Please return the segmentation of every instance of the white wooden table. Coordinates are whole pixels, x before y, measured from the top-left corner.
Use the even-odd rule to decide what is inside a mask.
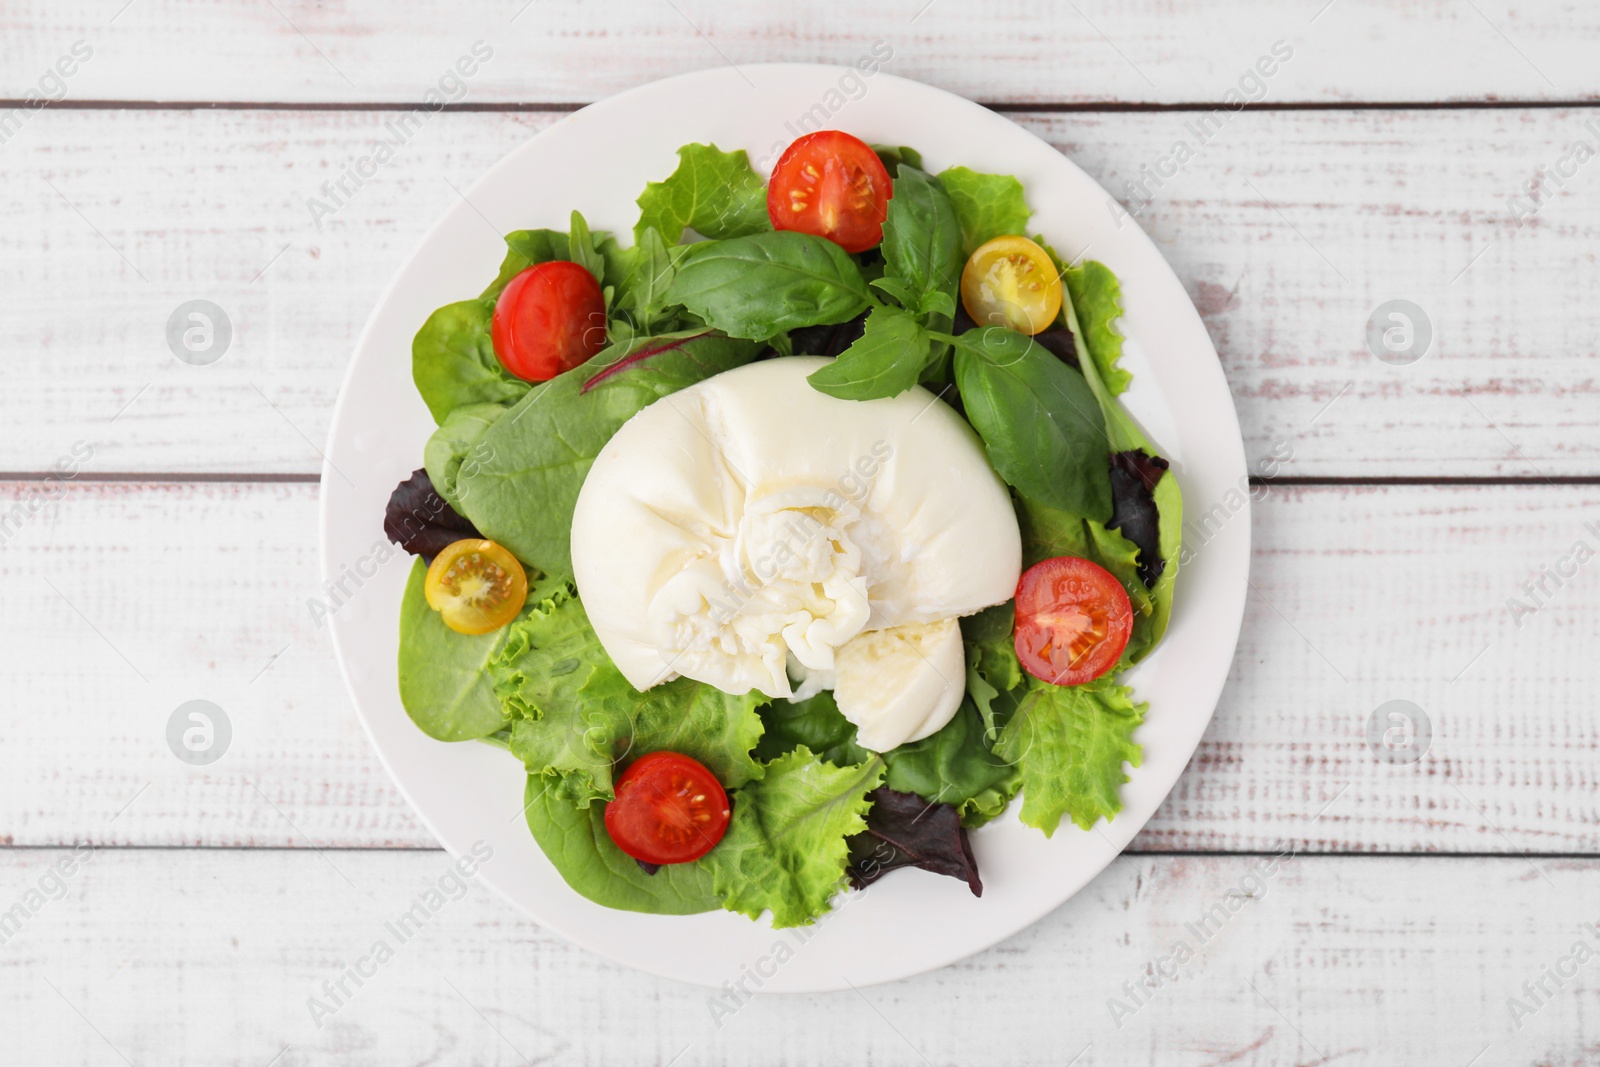
[[[968,0],[767,5],[668,0],[632,3],[241,0],[9,0],[0,18],[0,159],[0,513],[0,630],[0,1062],[23,1064],[969,1064],[1594,1064],[1600,1055],[1600,776],[1597,570],[1570,557],[1576,541],[1600,551],[1600,161],[1565,159],[1576,140],[1600,147],[1600,9],[1583,2]],[[307,601],[318,594],[314,524],[322,439],[353,339],[391,271],[464,184],[563,111],[649,79],[726,62],[853,60],[880,40],[894,49],[886,69],[986,101],[1052,142],[1119,196],[1213,108],[1279,40],[1294,51],[1270,79],[1140,211],[1210,326],[1234,395],[1257,470],[1252,595],[1229,687],[1190,769],[1131,851],[1052,917],[988,952],[917,980],[837,995],[758,999],[718,1026],[703,991],[647,977],[570,947],[474,885],[318,1028],[306,1008],[447,865],[367,746]],[[306,205],[479,39],[495,54],[347,205],[317,224]],[[229,351],[209,367],[175,360],[164,335],[174,308],[200,297],[221,305],[234,327]],[[233,724],[227,755],[207,767],[180,763],[166,741],[169,716],[191,698],[215,701]],[[1392,298],[1424,308],[1434,341],[1420,362],[1391,366],[1368,350],[1368,316]],[[1391,699],[1423,708],[1433,733],[1419,761],[1381,762],[1365,740],[1370,717]],[[1232,898],[1236,911],[1202,944],[1187,925]]]

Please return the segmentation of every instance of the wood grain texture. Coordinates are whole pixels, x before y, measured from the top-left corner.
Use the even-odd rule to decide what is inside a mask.
[[[0,95],[21,98],[78,39],[93,47],[93,57],[65,82],[72,98],[96,100],[415,102],[478,39],[494,48],[493,59],[470,80],[469,102],[586,102],[657,78],[718,65],[786,61],[850,63],[880,42],[894,53],[885,69],[982,100],[1013,102],[1217,102],[1277,39],[1293,45],[1297,59],[1271,83],[1271,99],[1285,101],[1419,101],[1501,99],[1594,99],[1600,88],[1592,57],[1600,38],[1600,14],[1575,0],[1397,6],[1377,0],[1203,3],[1120,0],[1059,4],[1043,0],[1012,0],[979,6],[947,0],[912,0],[870,5],[831,2],[785,7],[690,0],[577,4],[555,0],[497,0],[442,6],[415,0],[387,4],[371,0],[325,5],[298,0],[239,6],[220,0],[135,0],[131,5],[26,0],[6,5]]]
[[[1560,476],[1600,474],[1600,437],[1596,437],[1600,199],[1590,194],[1600,170],[1582,169],[1522,226],[1507,210],[1507,198],[1600,117],[1600,109],[1390,112],[1246,112],[1231,121],[1139,214],[1204,315],[1232,385],[1252,462],[1292,455],[1278,473],[1302,476]],[[93,471],[316,473],[333,400],[361,324],[398,263],[471,179],[556,116],[549,114],[446,114],[434,118],[375,180],[318,230],[304,203],[357,152],[380,137],[386,114],[369,112],[54,112],[42,114],[0,153],[0,211],[30,221],[0,233],[0,341],[8,354],[8,387],[30,401],[8,409],[11,429],[0,441],[0,471],[46,470],[79,439],[94,445]],[[1118,194],[1189,132],[1192,114],[1016,115]],[[165,321],[179,303],[199,296],[221,304],[234,322],[233,348],[212,367],[180,364],[165,347]],[[1378,362],[1364,342],[1368,315],[1394,297],[1422,305],[1436,338],[1423,361],[1402,368]]]
[[[1253,589],[1229,686],[1191,766],[1134,848],[1264,850],[1286,839],[1316,851],[1600,853],[1596,784],[1600,737],[1591,694],[1600,690],[1600,660],[1573,651],[1600,627],[1593,562],[1546,588],[1539,611],[1513,614],[1507,598],[1537,603],[1521,586],[1559,569],[1579,539],[1600,552],[1600,488],[1581,487],[1262,487],[1256,508]],[[0,580],[28,610],[7,612],[0,624],[0,673],[13,683],[0,715],[11,759],[0,781],[0,831],[17,846],[84,841],[130,845],[427,847],[432,842],[389,782],[361,731],[325,640],[306,605],[316,595],[315,485],[70,484],[0,550]],[[217,702],[233,722],[233,744],[223,761],[198,769],[178,762],[166,744],[166,722],[180,703],[196,698]],[[1432,742],[1419,763],[1390,766],[1375,759],[1364,737],[1376,708],[1396,698],[1415,702],[1431,720]],[[1204,553],[1209,502],[1190,501],[1190,543]],[[0,504],[28,497],[32,484],[0,484]]]
[[[1124,857],[1057,912],[988,952],[910,981],[825,995],[740,998],[737,1010],[713,1015],[714,992],[660,980],[602,960],[523,919],[479,884],[443,906],[404,944],[386,928],[449,869],[444,853],[177,852],[99,851],[5,944],[0,996],[8,1006],[7,1053],[18,1063],[391,1067],[400,1063],[768,1065],[1007,1063],[1019,1065],[1320,1064],[1536,1064],[1567,1067],[1593,1063],[1600,984],[1592,960],[1514,1026],[1508,1004],[1580,943],[1596,948],[1597,862],[1497,860],[1282,857],[1264,871],[1255,857]],[[315,1026],[307,1001],[369,955],[379,939],[394,951],[330,1016]],[[44,878],[60,852],[0,853],[7,904]],[[1127,991],[1160,968],[1170,979],[1132,999]],[[1182,966],[1173,961],[1178,942],[1191,952]]]

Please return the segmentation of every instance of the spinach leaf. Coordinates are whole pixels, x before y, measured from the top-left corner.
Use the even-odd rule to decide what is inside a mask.
[[[978,826],[1002,812],[1019,787],[1018,771],[1010,760],[994,753],[985,737],[985,724],[970,694],[947,724],[926,738],[900,746],[883,755],[887,770],[885,782],[893,790],[914,793],[928,801],[953,806],[965,825]]]
[[[637,201],[642,213],[634,231],[637,244],[647,230],[654,227],[668,245],[678,244],[686,226],[711,239],[739,237],[770,230],[764,181],[750,166],[746,151],[722,152],[714,145],[688,144],[678,150],[679,165],[665,181],[649,183]]]
[[[464,635],[449,628],[427,604],[422,591],[427,565],[421,558],[415,559],[401,605],[398,669],[401,701],[411,720],[429,736],[442,741],[460,741],[486,736],[500,730],[506,721],[486,666],[507,640],[511,626],[483,635]]]
[[[914,166],[902,166],[894,183],[893,196],[888,205],[882,249],[887,268],[885,277],[902,281],[914,295],[914,300],[906,305],[908,310],[917,311],[925,294],[939,291],[950,295],[952,313],[954,298],[963,263],[961,226],[951,199],[939,182]],[[930,323],[930,328],[939,330],[949,329],[946,319],[942,325]]]
[[[1007,482],[1031,499],[1104,522],[1111,517],[1111,498],[1104,419],[1086,380],[1029,338],[1009,330],[991,327],[972,329],[956,338],[955,377],[968,419],[983,439],[991,465]]]
[[[952,202],[962,231],[962,255],[967,256],[980,245],[995,237],[1005,235],[1023,235],[1031,212],[1027,207],[1022,184],[1013,176],[980,173],[958,165],[941,172],[937,178]]]
[[[755,918],[770,909],[774,927],[805,925],[830,909],[829,899],[846,884],[847,838],[866,829],[865,814],[871,803],[867,795],[880,784],[883,772],[881,759],[842,768],[823,762],[802,746],[768,764],[764,776],[733,792],[732,820],[722,841],[700,861],[711,867],[714,890],[725,908]]]
[[[707,860],[661,866],[656,874],[646,874],[635,861],[615,846],[603,824],[604,805],[592,804],[583,809],[557,795],[551,788],[552,778],[531,773],[525,791],[526,820],[533,836],[567,884],[581,895],[603,906],[630,911],[675,915],[714,911],[720,904],[712,886],[712,870]]]
[[[1120,786],[1129,779],[1122,769],[1124,762],[1140,766],[1141,748],[1131,740],[1133,732],[1142,721],[1146,705],[1133,702],[1131,690],[1104,678],[1078,686],[1057,686],[1031,679],[1022,701],[1001,734],[995,752],[1018,766],[1023,792],[1022,822],[1052,836],[1064,815],[1087,831],[1102,817],[1109,819],[1121,810]]]
[[[931,340],[911,312],[882,304],[873,308],[866,319],[863,334],[833,361],[809,375],[807,380],[813,387],[830,396],[848,400],[863,400],[895,396],[916,385],[929,359]]]
[[[833,693],[827,689],[805,700],[794,702],[784,699],[774,700],[759,711],[766,729],[756,750],[757,757],[767,762],[803,746],[828,763],[840,766],[866,762],[874,754],[855,743],[856,728],[838,709]]]
[[[777,231],[752,236],[688,245],[669,288],[668,299],[687,308],[710,326],[734,337],[764,341],[782,332],[803,327],[843,322],[875,302],[855,261],[837,245],[821,237],[789,231]]]
[[[570,240],[567,234],[547,229],[513,231],[504,237],[508,248],[497,277],[481,295],[481,299],[495,299],[514,276],[534,264],[556,260],[567,260],[570,253]]]
[[[557,578],[570,578],[572,573],[569,540],[573,509],[584,478],[597,453],[627,419],[658,398],[753,359],[759,348],[750,342],[702,333],[668,340],[640,338],[605,350],[587,363],[533,388],[523,399],[482,434],[475,448],[484,458],[469,470],[464,463],[457,477],[456,493],[461,511],[487,537],[510,549],[521,561]],[[604,375],[603,381],[586,390],[586,383]],[[654,350],[647,359],[633,360],[635,355]]]
[[[493,423],[508,410],[504,404],[482,403],[462,405],[452,409],[424,446],[424,465],[435,491],[445,500],[453,503],[457,498],[457,481],[463,468],[470,472],[490,455],[478,447],[478,442]]]
[[[412,348],[413,380],[436,423],[442,423],[453,409],[466,404],[515,402],[529,391],[530,384],[507,373],[494,352],[490,332],[493,300],[479,299],[450,304],[433,311],[415,337]]]

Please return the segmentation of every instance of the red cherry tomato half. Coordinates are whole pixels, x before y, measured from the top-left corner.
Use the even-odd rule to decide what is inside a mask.
[[[644,756],[632,763],[615,783],[615,798],[605,807],[604,820],[608,834],[620,850],[637,860],[659,865],[689,862],[703,856],[722,839],[730,820],[729,802],[723,787],[704,765],[681,753],[659,751]]]
[[[1093,562],[1076,557],[1064,556],[1041,561],[1022,574],[1016,593],[1015,649],[1022,665],[1033,677],[1056,685],[1077,685],[1093,680],[1115,667],[1132,633],[1133,613],[1126,591],[1114,576]]]
[[[888,173],[872,148],[860,139],[842,132],[829,130],[806,135],[793,142],[779,158],[768,186],[768,214],[774,229],[797,231],[827,238],[853,254],[879,245],[892,188]]]
[[[553,261],[531,266],[511,279],[499,296],[492,317],[491,336],[495,353],[506,370],[525,381],[544,381],[585,362],[604,347],[606,340],[605,300],[597,280],[586,268],[573,262]]]

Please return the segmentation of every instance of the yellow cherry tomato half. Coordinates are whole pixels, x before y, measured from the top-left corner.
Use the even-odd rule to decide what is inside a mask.
[[[963,306],[976,324],[1002,326],[1029,335],[1037,334],[1051,325],[1059,315],[1062,299],[1062,284],[1051,258],[1036,242],[1022,236],[1001,236],[986,242],[972,253],[963,270],[960,287]]]
[[[487,633],[506,625],[518,615],[527,597],[527,578],[523,567],[508,550],[490,540],[464,539],[450,544],[436,557],[425,575],[424,594],[429,607],[440,613],[446,625],[457,632],[474,635]]]

